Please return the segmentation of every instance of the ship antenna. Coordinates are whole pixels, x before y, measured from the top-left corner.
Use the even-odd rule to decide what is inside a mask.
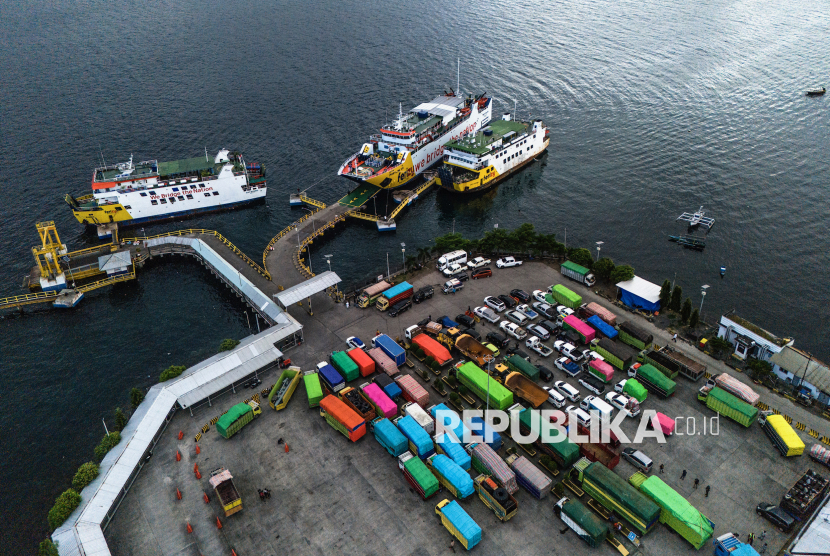
[[[209,162],[208,153],[205,145],[205,150],[206,162]]]
[[[103,155],[102,150],[99,144],[99,150],[102,160],[104,167],[106,167],[106,163],[104,158]]]
[[[460,88],[460,57],[458,57],[457,62],[457,87],[456,89],[458,92],[459,97],[461,93]]]

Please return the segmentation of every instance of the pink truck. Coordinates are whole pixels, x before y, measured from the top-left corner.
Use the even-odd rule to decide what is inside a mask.
[[[366,353],[376,363],[376,370],[380,371],[382,369],[389,377],[394,377],[400,373],[399,368],[391,358],[379,347],[369,349]]]
[[[401,375],[394,380],[402,390],[404,399],[417,404],[424,408],[429,404],[429,394],[411,375]]]

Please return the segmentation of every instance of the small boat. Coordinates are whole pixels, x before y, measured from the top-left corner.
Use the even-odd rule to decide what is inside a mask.
[[[70,288],[68,288],[61,291],[53,302],[53,306],[57,308],[73,308],[84,298],[84,293]]]
[[[692,213],[685,212],[678,217],[677,220],[688,222],[689,228],[694,228],[698,226],[703,226],[710,230],[714,223],[714,218],[706,217],[702,205],[696,212]]]
[[[392,198],[394,203],[399,204],[412,194],[412,190],[398,190],[392,193]]]
[[[670,241],[673,241],[684,246],[685,247],[690,249],[701,250],[705,249],[706,243],[704,239],[692,236],[685,235],[681,236],[669,236]]]
[[[821,96],[825,94],[826,92],[826,87],[822,87],[821,89],[814,90],[810,90],[806,92],[806,96],[810,97]]]
[[[726,272],[726,268],[727,267],[723,266],[720,269],[720,275],[722,279],[725,276]]]

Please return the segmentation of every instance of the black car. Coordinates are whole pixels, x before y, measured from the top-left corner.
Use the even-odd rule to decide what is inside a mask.
[[[406,299],[393,305],[388,312],[389,317],[395,317],[412,307],[411,299]]]
[[[469,328],[473,328],[475,325],[475,320],[471,317],[465,314],[460,314],[456,316],[455,321],[459,323],[464,325]]]
[[[606,389],[605,383],[597,378],[590,374],[584,374],[578,381],[581,385],[598,396],[603,394]]]
[[[417,291],[413,296],[412,301],[417,304],[425,300],[433,297],[434,291],[433,286],[425,286]]]
[[[509,344],[510,340],[505,336],[497,332],[489,332],[486,336],[486,340],[501,349],[505,348]]]
[[[553,377],[553,373],[547,368],[538,364],[534,366],[539,370],[541,380],[542,379],[545,382],[550,382]]]
[[[522,290],[518,289],[514,289],[510,291],[510,296],[514,298],[518,299],[523,303],[527,303],[531,301],[531,295],[526,292]]]
[[[507,307],[511,309],[516,307],[518,305],[515,299],[508,295],[503,294],[498,296],[498,300],[499,298]]]
[[[505,349],[505,355],[517,355],[522,358],[529,361],[529,355],[525,352],[519,348],[518,344]]]
[[[466,281],[469,279],[469,275],[466,271],[462,271],[462,272],[453,276],[453,278],[454,278],[462,282]]]
[[[778,506],[767,503],[762,503],[757,505],[756,509],[756,513],[772,523],[782,532],[789,532],[792,528],[795,522],[795,519]]]
[[[471,328],[463,327],[459,329],[459,334],[465,334],[469,335],[478,341],[482,340],[481,339],[481,335],[473,329]]]
[[[561,327],[554,322],[549,320],[541,320],[538,324],[547,330],[552,334],[556,334]]]
[[[573,344],[574,346],[578,346],[582,344],[581,337],[574,332],[575,331],[564,331],[558,334],[557,339]]]

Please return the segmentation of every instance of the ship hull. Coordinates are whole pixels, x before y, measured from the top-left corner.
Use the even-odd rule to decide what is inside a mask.
[[[475,179],[465,181],[461,182],[457,182],[453,179],[448,180],[446,171],[450,171],[452,165],[446,164],[438,172],[437,184],[443,189],[455,193],[467,195],[488,191],[509,177],[519,172],[534,161],[547,150],[550,141],[546,139],[540,150],[527,157],[527,159],[512,167],[501,172],[494,168],[490,172],[486,169],[480,171]],[[469,170],[464,167],[463,170]]]

